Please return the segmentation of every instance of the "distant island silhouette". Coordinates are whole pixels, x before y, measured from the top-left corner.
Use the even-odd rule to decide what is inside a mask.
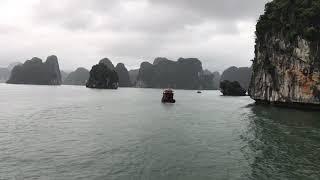
[[[77,68],[75,71],[68,73],[65,71],[60,70],[57,56],[53,55],[48,57],[47,61],[43,63],[41,59],[36,57],[26,61],[24,64],[19,63],[15,63],[12,71],[8,68],[0,68],[0,79],[4,82],[11,84],[25,84],[48,85],[71,85],[86,86],[90,88],[95,88],[116,89],[120,87],[153,88],[170,88],[196,90],[219,90],[220,80],[238,81],[246,90],[249,83],[251,73],[250,68],[243,68],[229,67],[221,76],[219,72],[211,72],[203,68],[200,60],[196,58],[180,58],[176,61],[170,60],[164,57],[155,58],[153,64],[146,62],[142,62],[139,69],[128,71],[124,63],[118,63],[115,67],[110,59],[106,58],[101,59],[97,65],[94,65],[90,71],[82,67]]]

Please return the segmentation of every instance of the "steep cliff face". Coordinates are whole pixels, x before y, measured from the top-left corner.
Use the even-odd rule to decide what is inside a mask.
[[[139,74],[137,80],[136,86],[146,88],[167,88],[169,87],[179,89],[198,89],[208,84],[206,80],[209,80],[213,85],[213,76],[209,76],[201,77],[201,73],[203,72],[202,65],[201,61],[195,58],[180,58],[176,61],[172,61],[165,58],[156,58],[153,64],[147,62],[143,62],[140,67]],[[212,85],[210,88],[214,87]],[[202,82],[205,81],[205,83]]]
[[[154,68],[152,64],[148,62],[142,62],[140,66],[140,67],[137,79],[136,86],[136,87],[143,88],[149,88],[153,87],[154,83],[153,85]]]
[[[127,69],[123,63],[118,63],[116,66],[115,71],[117,72],[119,79],[119,87],[131,87],[132,85],[130,80],[129,73]]]
[[[90,72],[89,79],[86,84],[87,89],[88,88],[103,89],[116,89],[118,88],[119,80],[118,76],[115,70],[109,68],[107,64],[103,61],[100,61],[99,64],[93,66]]]
[[[50,56],[46,58],[45,66],[47,67],[47,73],[48,73],[51,78],[52,76],[51,83],[49,84],[56,85],[61,85],[62,83],[62,79],[59,65],[57,56],[53,55]]]
[[[253,72],[250,85],[249,93],[251,97],[257,101],[261,101],[275,103],[296,104],[320,104],[320,56],[319,52],[320,28],[320,1],[316,0],[275,0],[266,5],[265,14],[261,16],[257,24],[256,37],[257,35],[255,50],[255,58],[253,62]]]
[[[11,75],[7,83],[12,84],[26,84],[47,85],[60,85],[61,83],[61,77],[60,70],[58,62],[58,58],[55,56],[49,56],[46,61],[43,64],[42,60],[36,57],[32,58],[31,60],[27,60],[24,64],[15,66],[12,70]]]

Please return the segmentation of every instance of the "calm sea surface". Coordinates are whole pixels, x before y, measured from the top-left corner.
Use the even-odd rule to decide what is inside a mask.
[[[177,90],[175,97],[178,103],[171,105],[160,104],[162,90],[152,89],[139,89],[127,88],[116,90],[95,90],[74,86],[62,86],[58,87],[14,85],[0,84],[0,179],[86,179],[129,180],[191,180],[224,179],[320,179],[320,113],[262,106],[255,106],[249,97],[222,97],[218,91],[205,91],[201,94],[191,91]]]

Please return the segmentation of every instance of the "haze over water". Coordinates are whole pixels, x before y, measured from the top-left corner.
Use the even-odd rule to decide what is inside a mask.
[[[176,90],[175,98],[178,103],[170,105],[160,104],[162,90],[156,89],[144,89],[124,88],[117,90],[95,90],[74,86],[36,86],[0,84],[1,99],[0,104],[0,179],[138,179],[154,180],[235,179],[320,179],[320,113],[316,112],[254,105],[254,101],[247,97],[222,97],[218,91],[204,91],[201,95],[193,91]]]

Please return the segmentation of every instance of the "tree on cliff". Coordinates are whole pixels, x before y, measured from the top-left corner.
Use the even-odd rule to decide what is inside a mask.
[[[302,36],[307,39],[311,41],[320,41],[320,0],[274,0],[274,1],[267,3],[265,7],[265,14],[261,15],[258,22],[256,26],[256,35],[258,39],[263,39],[263,35],[267,33],[280,32],[288,39],[292,41],[298,36]]]

